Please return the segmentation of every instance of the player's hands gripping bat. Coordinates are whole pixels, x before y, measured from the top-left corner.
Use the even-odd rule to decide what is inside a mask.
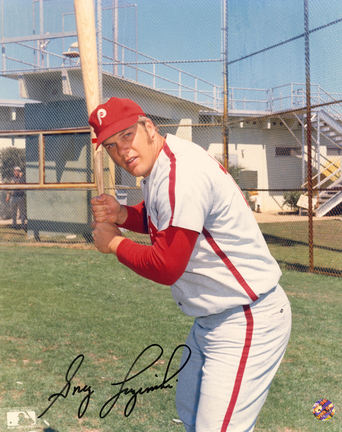
[[[111,224],[120,224],[124,223],[127,217],[127,211],[125,207],[121,206],[119,202],[111,195],[106,194],[102,194],[102,195],[95,197],[91,200],[92,210],[95,223],[103,223],[103,222]]]

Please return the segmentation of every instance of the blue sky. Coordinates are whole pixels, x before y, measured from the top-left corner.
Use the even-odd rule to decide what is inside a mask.
[[[135,28],[137,24],[138,49],[151,56],[164,60],[175,60],[216,59],[221,58],[221,0],[131,0],[124,0],[120,4],[137,3],[137,8],[124,8],[120,9],[119,41],[134,48],[136,37]],[[303,33],[304,28],[303,13],[303,0],[229,0],[229,61],[233,60]],[[267,88],[292,81],[305,82],[304,43],[303,38],[233,64],[229,68],[230,86]],[[312,34],[310,39],[311,61],[311,77],[313,82],[320,84],[329,91],[342,91],[342,35],[342,22]],[[6,37],[32,34],[32,0],[4,0],[6,18],[2,31]],[[342,17],[342,0],[309,0],[310,12],[310,28],[325,25],[332,21]],[[45,10],[45,29],[51,33],[62,30],[62,12],[71,12],[73,8],[73,0],[44,0]],[[222,64],[212,62],[174,65],[207,80],[222,85]],[[0,80],[0,98],[12,99],[18,96],[17,83]],[[109,11],[104,14],[104,34],[111,38],[111,29]],[[64,14],[64,30],[73,30],[74,22],[72,15]],[[104,8],[111,4],[113,0],[102,0]],[[62,49],[55,44],[51,43],[49,48]],[[137,9],[137,22],[134,16]],[[37,30],[39,20],[36,16]],[[21,55],[19,49],[15,55]],[[35,12],[39,11],[36,3]]]

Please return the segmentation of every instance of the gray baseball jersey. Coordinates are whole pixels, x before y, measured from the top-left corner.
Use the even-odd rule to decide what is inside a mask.
[[[200,233],[191,257],[184,273],[172,287],[173,297],[184,313],[193,316],[205,316],[218,313],[237,306],[249,304],[278,284],[281,273],[278,264],[271,255],[254,217],[241,191],[232,178],[217,161],[212,158],[207,152],[197,145],[172,135],[167,135],[165,144],[149,176],[141,183],[149,222],[150,233],[153,241],[153,232],[164,230],[170,225],[196,231]]]

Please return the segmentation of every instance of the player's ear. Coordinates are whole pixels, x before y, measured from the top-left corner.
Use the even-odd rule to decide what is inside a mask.
[[[146,117],[145,126],[145,127],[148,133],[152,139],[155,137],[156,132],[156,128],[154,124],[151,119],[147,118]]]

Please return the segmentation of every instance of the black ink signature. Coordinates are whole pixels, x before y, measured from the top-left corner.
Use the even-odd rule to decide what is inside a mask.
[[[117,393],[109,398],[102,407],[99,413],[99,417],[104,418],[109,414],[122,394],[127,395],[132,395],[125,406],[124,413],[126,418],[132,413],[137,401],[137,396],[163,389],[170,389],[174,387],[169,382],[183,369],[190,359],[191,353],[191,349],[186,345],[180,345],[175,348],[168,362],[162,382],[160,384],[143,388],[141,387],[137,390],[131,387],[124,387],[126,383],[140,375],[155,364],[160,358],[165,350],[158,344],[151,344],[142,351],[134,361],[130,367],[123,381],[111,383],[112,386],[120,386]],[[77,394],[86,393],[79,406],[78,411],[78,418],[81,418],[86,412],[91,398],[95,391],[88,385],[81,386],[72,386],[72,381],[78,372],[84,360],[84,355],[80,354],[72,361],[65,375],[65,384],[59,392],[51,394],[48,399],[51,403],[47,407],[37,418],[41,418],[55,403],[60,398],[66,399],[69,395],[73,396]],[[158,348],[158,353],[155,359],[138,372],[130,376],[132,370],[138,361],[145,353],[154,348]],[[188,350],[187,356],[182,366],[169,376],[169,370],[176,353],[181,347]]]
[[[102,419],[107,416],[115,405],[122,393],[126,395],[132,394],[125,407],[124,412],[125,417],[128,417],[132,412],[136,404],[138,394],[150,393],[157,390],[169,388],[169,389],[173,387],[172,385],[168,384],[185,366],[189,360],[191,355],[191,349],[186,345],[180,345],[176,347],[171,356],[167,365],[165,373],[162,381],[160,384],[150,387],[143,388],[141,387],[137,390],[131,387],[124,387],[126,383],[137,377],[156,363],[163,354],[163,348],[158,344],[152,344],[145,348],[138,356],[129,369],[123,381],[111,383],[112,386],[120,386],[119,391],[109,399],[105,403],[102,407],[99,414]],[[132,370],[137,362],[146,352],[155,347],[159,349],[159,353],[153,361],[138,372],[130,376]],[[188,355],[184,362],[179,369],[170,376],[168,376],[169,370],[176,352],[181,348],[188,349]]]
[[[52,403],[37,417],[39,418],[43,416],[54,404],[57,400],[61,397],[65,399],[67,398],[71,389],[71,382],[77,373],[81,366],[84,360],[84,355],[80,354],[73,360],[68,369],[65,378],[66,383],[60,392],[58,393],[51,394],[48,399]],[[91,395],[95,392],[91,388],[91,386],[85,385],[82,388],[78,386],[74,386],[71,395],[73,396],[77,394],[85,392],[86,396],[82,400],[79,406],[78,411],[78,418],[81,418],[85,413],[88,407],[90,401]]]

